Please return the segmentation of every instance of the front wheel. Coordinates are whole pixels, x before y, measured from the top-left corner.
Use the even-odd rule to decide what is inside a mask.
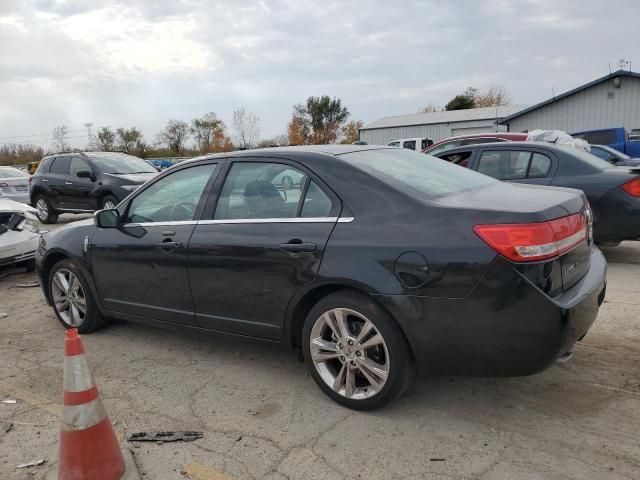
[[[101,208],[104,209],[112,209],[116,208],[117,204],[119,203],[116,197],[112,195],[106,195],[103,199]]]
[[[49,291],[56,316],[65,328],[77,328],[80,333],[90,333],[106,325],[106,319],[100,314],[88,283],[82,271],[70,259],[64,259],[55,264],[49,273]]]
[[[303,330],[303,353],[311,375],[322,390],[335,401],[349,408],[360,410],[372,410],[383,406],[399,397],[411,384],[415,375],[415,369],[406,340],[394,320],[379,306],[366,295],[353,291],[341,291],[330,295],[317,303],[308,314]]]

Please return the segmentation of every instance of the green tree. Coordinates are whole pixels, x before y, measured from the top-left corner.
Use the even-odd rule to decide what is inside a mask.
[[[310,96],[304,104],[295,105],[291,121],[289,125],[289,135],[292,144],[297,144],[300,140],[304,143],[317,144],[325,144],[335,142],[341,127],[346,122],[350,115],[348,109],[342,104],[342,100],[338,98],[332,98],[327,95],[318,97]]]
[[[448,102],[445,106],[445,110],[450,111],[455,110],[459,110],[475,108],[475,99],[478,93],[478,90],[472,87],[468,87],[462,94],[458,94]]]
[[[116,129],[117,139],[117,146],[118,150],[127,153],[132,153],[138,144],[142,141],[143,137],[142,133],[135,127],[131,127],[130,129],[120,128]]]

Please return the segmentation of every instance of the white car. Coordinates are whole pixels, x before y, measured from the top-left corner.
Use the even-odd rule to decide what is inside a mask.
[[[0,198],[0,266],[21,263],[26,263],[29,269],[35,268],[35,254],[40,236],[36,214],[37,210],[31,206],[11,200]]]
[[[30,201],[29,188],[29,180],[31,175],[26,172],[10,166],[0,166],[0,199],[10,199],[18,202],[29,203]]]
[[[434,141],[430,138],[407,138],[401,139],[394,140],[388,143],[388,146],[405,148],[419,152],[420,152],[429,146],[433,145]]]

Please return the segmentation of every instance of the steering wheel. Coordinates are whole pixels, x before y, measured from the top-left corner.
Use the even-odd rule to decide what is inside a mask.
[[[188,218],[192,218],[196,208],[196,204],[192,202],[184,202],[180,202],[171,208],[170,217],[172,221],[179,220],[184,220]]]

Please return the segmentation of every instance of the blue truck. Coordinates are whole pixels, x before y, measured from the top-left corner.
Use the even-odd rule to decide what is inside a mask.
[[[583,139],[593,145],[604,145],[609,146],[632,157],[640,157],[640,140],[634,140],[630,139],[630,131],[622,127],[617,128],[599,129],[572,133],[572,137]]]

